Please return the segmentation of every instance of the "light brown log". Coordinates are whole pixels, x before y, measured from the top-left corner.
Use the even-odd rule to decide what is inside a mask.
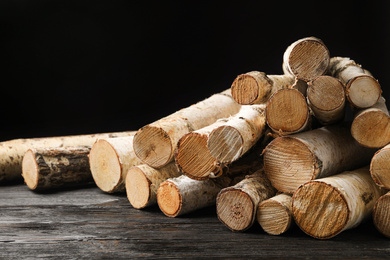
[[[371,161],[370,168],[371,177],[378,186],[383,188],[390,189],[390,144],[389,144],[376,152]]]
[[[308,103],[315,117],[324,125],[332,124],[343,120],[345,113],[345,109],[346,99],[345,95],[344,86],[339,80],[333,77],[324,75],[325,76],[320,76],[309,82],[308,81],[307,97]]]
[[[379,99],[381,95],[382,90],[380,85],[376,79],[367,71],[362,68],[359,64],[349,58],[339,57],[333,57],[330,59],[329,70],[329,75],[338,78],[344,84],[346,89],[346,95],[349,101],[354,107],[361,108],[367,108],[373,106]]]
[[[274,187],[283,192],[288,193],[292,193],[301,185],[309,181],[317,178],[321,178],[336,174],[346,170],[354,169],[369,164],[375,150],[361,146],[353,139],[350,133],[349,125],[333,125],[324,127],[314,130],[288,136],[276,138],[265,148],[264,155],[264,168],[268,176]]]
[[[200,129],[217,121],[218,119],[228,117],[238,112],[241,106],[235,102],[230,93],[230,89],[223,92],[216,94],[205,100],[177,112],[139,129],[134,138],[134,149],[137,156],[146,164],[155,168],[160,168],[173,160],[175,150],[177,143],[182,136],[192,131]]]
[[[375,204],[373,211],[373,222],[378,231],[387,237],[390,238],[390,220],[389,222],[390,216],[390,191],[379,198]]]
[[[0,181],[10,181],[20,179],[22,178],[22,159],[27,150],[34,148],[54,147],[85,146],[91,146],[98,138],[102,138],[134,135],[136,132],[117,132],[115,133],[108,133],[98,134],[82,135],[51,137],[40,138],[18,139],[2,142],[0,144]]]
[[[350,172],[346,172],[333,176],[308,182],[300,187],[293,195],[293,214],[295,221],[302,230],[307,234],[313,237],[321,239],[327,239],[335,236],[343,231],[357,226],[371,215],[375,203],[384,192],[386,190],[381,190],[373,181],[370,176],[368,167],[364,167]]]
[[[207,145],[211,155],[213,157],[220,163],[230,163],[235,161],[248,151],[263,135],[266,127],[264,110],[266,105],[261,105],[242,106],[238,114],[224,120],[219,120],[223,124],[212,130],[209,136]]]
[[[226,226],[233,231],[245,231],[253,225],[256,215],[256,211],[260,202],[269,198],[275,195],[276,191],[272,186],[270,182],[265,175],[262,169],[248,176],[237,184],[231,187],[221,190],[217,197],[216,203],[217,207],[217,214],[220,221]]]
[[[88,184],[93,182],[92,176],[90,170],[88,156],[91,147],[69,147],[67,148],[41,148],[29,149],[23,157],[22,166],[22,174],[24,181],[31,190],[39,191],[64,187],[74,187]]]
[[[298,78],[305,81],[309,81],[317,77],[325,74],[329,65],[330,56],[329,55],[329,51],[325,45],[320,39],[313,37],[308,37],[296,41],[289,46],[286,50],[283,57],[283,69],[285,74],[289,74],[293,75]]]
[[[159,169],[156,169],[144,164],[136,166],[131,167],[128,172],[126,179],[126,189],[127,197],[129,201],[134,208],[140,209],[157,204],[157,190],[161,183],[170,178],[178,177],[182,174],[178,170],[174,162],[172,162]]]
[[[282,193],[266,200],[262,201],[259,205],[257,212],[257,220],[260,225],[264,231],[271,235],[278,235],[282,234],[287,231],[290,227],[292,222],[292,195]]]
[[[265,103],[273,93],[280,89],[287,88],[294,84],[295,77],[288,75],[267,75],[263,72],[256,71],[252,71],[247,73],[239,75],[232,84],[231,89],[232,96],[236,102],[242,105],[246,105],[259,104]]]
[[[351,128],[351,133],[355,140],[364,146],[374,148],[380,148],[390,143],[390,119],[389,112],[385,103],[385,100],[382,96],[377,103],[371,107],[366,109],[363,109],[357,112],[354,117]]]
[[[135,155],[133,148],[133,140],[134,136],[128,136],[126,137],[99,139],[93,145],[90,154],[90,164],[92,175],[96,184],[102,191],[110,193],[119,192],[125,192],[125,182],[127,173],[130,167],[137,165],[142,164],[141,160]]]

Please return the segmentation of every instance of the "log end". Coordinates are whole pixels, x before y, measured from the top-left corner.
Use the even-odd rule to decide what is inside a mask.
[[[39,172],[38,165],[35,158],[35,154],[32,150],[28,150],[25,154],[22,161],[22,176],[24,179],[24,181],[28,187],[32,190],[38,189],[37,188],[39,180]]]
[[[347,83],[346,88],[347,89],[346,94],[351,104],[358,108],[367,108],[372,106],[377,103],[381,95],[381,87],[378,81],[373,77],[369,75],[362,75],[352,79]]]
[[[140,168],[136,166],[130,168],[127,174],[126,179],[126,189],[127,197],[132,206],[137,209],[141,209],[146,207],[150,201],[151,193],[150,187],[151,183]]]
[[[157,191],[157,201],[160,209],[166,216],[171,217],[176,217],[180,212],[182,205],[182,198],[180,192],[177,188],[176,185],[169,181],[164,181],[166,182],[161,183]]]
[[[222,163],[229,163],[239,158],[242,154],[244,142],[243,138],[238,130],[230,126],[221,126],[211,131],[208,142],[208,148],[212,156],[217,160]]]
[[[281,134],[286,133],[295,133],[303,130],[306,126],[309,120],[309,109],[305,97],[298,90],[294,89],[283,89],[274,93],[270,98],[267,103],[266,110],[266,117],[267,123],[272,130]]]
[[[390,163],[389,165],[390,159],[390,148],[383,148],[377,152],[371,160],[370,169],[371,176],[375,183],[380,187],[387,188],[385,189],[390,189]]]
[[[374,207],[373,212],[373,222],[378,231],[387,237],[390,238],[390,221],[389,223],[390,215],[390,194],[388,193],[379,198]]]
[[[279,235],[287,231],[291,225],[292,217],[288,208],[279,202],[272,199],[268,199],[260,203],[258,208],[257,215],[257,220],[258,222],[265,232],[271,235]]]
[[[307,90],[307,97],[309,101],[311,106],[313,106],[319,110],[324,111],[331,111],[335,110],[339,108],[345,104],[345,93],[343,84],[337,79],[333,77],[329,76],[321,76],[308,83],[310,84]]]
[[[249,228],[252,224],[254,218],[255,210],[255,206],[254,206],[250,196],[240,190],[232,188],[227,188],[220,192],[217,198],[217,214],[220,221],[232,231],[244,231]]]
[[[234,100],[238,103],[242,105],[249,105],[257,103],[264,102],[268,96],[272,87],[272,81],[267,77],[265,73],[261,72],[253,71],[255,72],[251,72],[237,76],[237,77],[232,84],[231,89],[231,93]]]
[[[162,128],[154,126],[148,125],[138,130],[134,137],[133,142],[134,151],[136,155],[141,161],[150,166],[156,168],[160,168],[170,162],[173,157],[173,145],[169,136]]]
[[[318,181],[311,181],[301,186],[293,195],[293,205],[292,210],[295,221],[298,225],[306,234],[319,239],[327,239],[336,235],[342,231],[347,224],[349,217],[349,212],[348,205],[344,197],[338,189],[326,183]]]
[[[273,186],[280,191],[291,194],[301,185],[309,181],[314,179],[317,175],[321,167],[321,163],[305,143],[296,138],[290,137],[279,137],[272,141],[264,150],[264,169]]]
[[[115,192],[116,188],[123,182],[122,170],[118,155],[113,147],[110,143],[103,139],[98,139],[92,147],[89,156],[91,172],[94,180],[96,184],[102,191],[110,193]]]

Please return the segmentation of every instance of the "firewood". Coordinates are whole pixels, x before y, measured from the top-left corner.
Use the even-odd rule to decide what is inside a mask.
[[[289,46],[286,50],[283,57],[283,69],[285,74],[289,74],[293,75],[298,78],[305,81],[309,81],[317,77],[325,74],[329,65],[330,56],[329,55],[329,51],[325,45],[320,39],[313,37],[308,37],[296,41]]]
[[[382,96],[377,103],[371,107],[366,109],[362,109],[355,114],[353,122],[351,128],[351,133],[355,140],[364,146],[374,148],[381,148],[390,143],[390,119],[389,112],[385,103],[385,100]]]
[[[263,72],[256,71],[252,71],[247,73],[239,75],[232,84],[231,89],[232,96],[237,103],[244,105],[260,104],[264,103],[269,99],[270,95],[278,90],[290,87],[294,82],[295,78],[290,75],[268,75]]]
[[[377,186],[370,177],[368,166],[359,169],[329,177],[308,182],[300,187],[293,195],[293,214],[295,221],[302,230],[307,234],[313,237],[321,239],[327,239],[335,236],[343,231],[357,226],[371,215],[375,203],[385,191]]]
[[[22,175],[27,186],[32,190],[39,191],[64,187],[74,187],[84,185],[89,183],[93,183],[93,181],[89,166],[88,155],[90,151],[90,147],[79,147],[59,148],[41,148],[29,149],[23,157],[22,166]]]
[[[368,164],[376,150],[361,146],[354,140],[350,133],[349,125],[332,125],[301,133],[274,139],[264,150],[264,168],[267,175],[275,188],[286,193],[292,193],[301,185],[316,178],[321,178],[336,174],[346,170],[355,169]]]
[[[343,84],[345,84],[346,91],[346,95],[349,101],[354,107],[361,108],[367,108],[372,106],[379,100],[382,91],[379,83],[369,72],[365,70],[358,64],[354,61],[348,58],[340,57],[334,57],[330,59],[329,70],[329,74],[334,77],[340,79]]]
[[[379,198],[375,204],[373,211],[373,222],[378,231],[387,237],[390,238],[390,221],[389,223],[390,215],[390,191]]]
[[[266,200],[260,203],[257,212],[257,220],[260,225],[264,231],[271,235],[279,235],[285,232],[290,228],[292,221],[292,196],[288,194],[282,193]]]
[[[134,208],[140,209],[151,206],[157,204],[157,190],[161,183],[170,178],[178,177],[182,174],[178,170],[174,162],[172,162],[159,169],[156,169],[144,164],[136,166],[131,167],[128,172],[126,178],[126,189],[127,197],[129,201]]]
[[[261,105],[242,106],[238,114],[224,120],[220,120],[223,124],[213,129],[209,136],[207,145],[211,155],[220,163],[230,163],[235,161],[248,151],[263,135],[266,126],[264,113],[265,105]]]
[[[93,144],[90,154],[90,164],[92,175],[97,186],[103,191],[108,193],[121,192],[125,192],[125,182],[127,173],[130,167],[142,164],[141,160],[136,157],[133,148],[133,140],[134,136],[130,136],[126,137],[99,139]]]
[[[216,203],[217,207],[217,214],[220,221],[226,226],[233,231],[245,231],[253,225],[256,215],[256,211],[260,202],[269,198],[275,195],[276,191],[272,186],[270,182],[267,178],[262,169],[248,176],[242,181],[235,185],[221,190],[217,197]]]
[[[375,183],[380,187],[387,188],[385,189],[390,189],[390,144],[389,144],[376,152],[371,160],[370,169],[371,176]]]
[[[145,126],[138,130],[134,139],[134,150],[137,156],[146,164],[155,168],[160,168],[172,161],[177,143],[182,136],[192,131],[200,129],[217,121],[218,119],[228,117],[238,112],[241,106],[235,102],[230,93],[230,88],[207,99],[196,104],[176,112],[155,122]]]
[[[332,124],[340,121],[344,118],[345,112],[346,97],[345,96],[344,85],[337,79],[333,77],[324,75],[325,76],[320,76],[309,82],[308,81],[307,97],[308,103],[315,117],[324,125]]]
[[[52,137],[38,138],[18,139],[2,142],[0,144],[0,181],[14,181],[22,178],[22,160],[24,155],[28,149],[36,148],[53,147],[61,148],[59,147],[80,146],[90,146],[99,138],[134,135],[135,132],[118,132],[116,133],[110,133],[96,134]]]

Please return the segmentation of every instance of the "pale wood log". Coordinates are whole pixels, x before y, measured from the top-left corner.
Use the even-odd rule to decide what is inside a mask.
[[[382,91],[379,83],[369,72],[365,70],[358,64],[354,61],[349,58],[341,57],[333,57],[330,59],[329,70],[329,75],[340,79],[343,84],[345,84],[346,91],[346,95],[349,101],[354,107],[361,108],[367,108],[372,106],[379,100]]]
[[[99,138],[103,138],[125,136],[134,135],[136,132],[128,132],[105,133],[97,134],[65,136],[56,137],[34,138],[18,139],[2,142],[0,144],[0,181],[10,181],[20,179],[22,178],[22,158],[29,148],[59,147],[80,146],[90,146]]]
[[[373,209],[373,222],[378,231],[387,237],[390,238],[390,220],[389,222],[390,216],[390,192],[388,192],[380,197],[376,202]]]
[[[324,125],[332,124],[343,120],[345,114],[346,100],[344,86],[339,80],[335,78],[330,76],[324,75],[325,76],[320,76],[314,79],[308,83],[307,96],[308,103],[314,115],[318,120],[318,121]]]
[[[110,193],[119,192],[125,192],[125,184],[126,176],[130,167],[142,164],[142,161],[135,155],[133,147],[133,140],[134,136],[128,136],[126,137],[99,139],[93,144],[90,154],[90,164],[92,175],[96,184],[102,191]]]
[[[137,156],[146,164],[155,168],[160,168],[173,160],[175,150],[177,143],[182,136],[192,131],[200,129],[215,122],[217,119],[228,117],[238,112],[241,106],[235,102],[230,93],[230,88],[207,99],[170,115],[139,129],[134,138],[134,149]]]
[[[351,133],[355,140],[364,146],[374,148],[380,148],[390,143],[390,119],[389,112],[387,108],[385,99],[382,96],[377,103],[371,107],[366,109],[362,109],[355,114],[354,119],[351,126]]]
[[[231,89],[232,96],[236,102],[242,105],[262,104],[266,102],[272,94],[278,90],[290,87],[294,82],[295,78],[291,75],[268,75],[263,72],[256,71],[252,71],[247,73],[239,75],[232,84]]]
[[[276,194],[276,189],[273,187],[262,169],[249,176],[235,185],[221,190],[217,197],[216,203],[217,207],[217,214],[220,221],[226,226],[233,231],[245,231],[253,225],[256,215],[256,211],[260,202],[273,196]]]
[[[262,201],[259,205],[257,212],[257,220],[260,225],[264,231],[271,235],[278,235],[282,234],[287,231],[290,227],[292,222],[292,196],[288,194],[282,193],[266,200]]]
[[[343,231],[357,226],[371,215],[375,202],[384,194],[385,190],[378,187],[373,181],[370,176],[368,167],[364,167],[359,169],[329,177],[308,182],[300,187],[293,195],[293,214],[295,221],[302,230],[307,234],[313,237],[321,239],[327,239],[335,236]]]
[[[376,152],[371,160],[370,169],[371,176],[376,184],[380,187],[387,188],[385,189],[390,189],[390,144],[389,144]]]
[[[24,156],[22,162],[22,175],[27,186],[32,190],[39,191],[64,187],[74,187],[84,185],[89,183],[93,183],[93,181],[89,166],[89,161],[88,156],[90,151],[90,147],[78,147],[56,148],[39,148],[29,149]]]
[[[211,155],[213,157],[220,163],[230,163],[235,161],[248,151],[264,134],[266,126],[264,110],[265,110],[265,104],[259,105],[243,106],[237,114],[229,118],[218,120],[223,123],[223,124],[213,129],[210,133],[207,145]]]
[[[329,51],[325,45],[320,39],[313,37],[308,37],[296,41],[289,46],[286,50],[283,57],[283,70],[285,74],[289,74],[293,75],[298,78],[305,81],[309,81],[317,77],[325,74],[329,65],[330,56],[329,55]]]
[[[136,166],[131,167],[128,172],[126,179],[126,189],[127,197],[129,201],[134,208],[140,209],[151,206],[157,204],[157,190],[162,182],[170,178],[178,177],[182,174],[178,170],[174,162],[172,162],[159,169],[156,169],[144,164]]]
[[[313,179],[326,177],[347,170],[355,169],[368,164],[376,150],[364,147],[358,144],[353,138],[350,133],[349,125],[334,125],[322,127],[318,129],[288,136],[276,138],[264,149],[264,168],[274,187],[283,192],[288,193],[292,193],[301,185]]]

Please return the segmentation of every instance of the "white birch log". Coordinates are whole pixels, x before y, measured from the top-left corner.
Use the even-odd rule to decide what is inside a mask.
[[[390,191],[379,198],[375,204],[373,211],[373,222],[378,231],[388,238],[390,238],[390,220],[389,222],[390,216]]]
[[[390,190],[390,144],[389,144],[376,152],[372,158],[370,166],[370,170],[371,176],[375,183],[380,187],[382,187]]]

